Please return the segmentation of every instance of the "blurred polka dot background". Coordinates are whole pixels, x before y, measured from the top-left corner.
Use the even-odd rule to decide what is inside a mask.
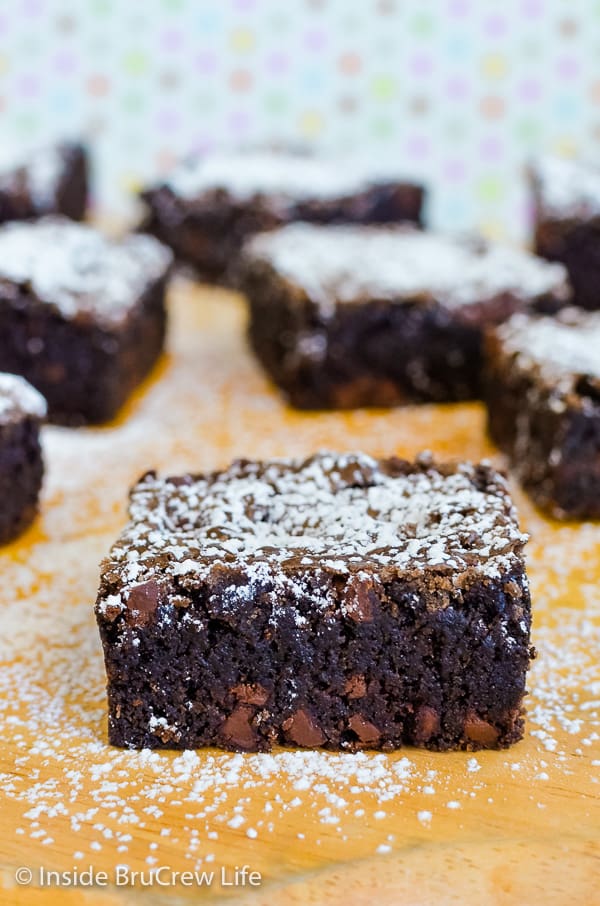
[[[528,204],[521,173],[524,161],[542,151],[596,156],[600,145],[600,0],[200,0],[2,0],[0,7],[0,106],[3,152],[16,153],[56,137],[82,135],[94,148],[96,175],[96,207],[103,215],[131,213],[131,191],[167,170],[175,160],[190,151],[228,144],[290,143],[331,150],[365,150],[377,161],[392,160],[410,173],[426,177],[435,187],[428,215],[436,226],[459,231],[480,227],[488,234],[516,238],[527,234]]]

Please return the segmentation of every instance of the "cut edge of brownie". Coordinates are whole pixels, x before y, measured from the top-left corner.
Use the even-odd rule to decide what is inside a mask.
[[[37,515],[40,492],[43,480],[44,465],[40,439],[40,427],[46,416],[46,405],[42,396],[23,379],[15,375],[1,373],[0,378],[0,495],[2,502],[0,513],[0,544],[5,544],[18,538],[31,524]]]
[[[487,426],[490,437],[506,454],[517,477],[540,510],[560,520],[600,519],[600,363],[591,361],[586,366],[586,354],[593,355],[593,329],[600,331],[600,312],[587,312],[583,309],[568,308],[553,318],[521,314],[516,316],[489,334],[486,340],[487,355],[486,382]],[[584,337],[584,349],[569,347],[569,329],[581,330]],[[552,342],[552,334],[560,349],[547,348],[547,356],[540,355],[539,343]],[[530,330],[537,331],[538,352],[534,348],[536,337],[527,338]]]
[[[475,487],[489,488],[502,512],[505,552],[486,575],[473,564],[454,570],[445,562],[401,570],[367,562],[352,570],[335,558],[308,556],[308,565],[273,569],[269,557],[236,563],[234,538],[205,574],[195,573],[182,550],[173,564],[168,544],[146,561],[126,531],[103,566],[96,613],[103,644],[108,681],[110,742],[125,747],[193,748],[209,745],[244,751],[267,751],[277,744],[348,750],[371,748],[387,750],[411,743],[433,749],[471,749],[508,746],[522,737],[525,677],[529,662],[530,598],[521,549],[526,539],[520,533],[504,479],[487,465],[437,466],[429,456],[412,463],[319,453],[305,462],[312,468],[325,455],[345,464],[347,489],[363,486],[373,468],[435,480],[467,470]],[[151,472],[132,490],[132,508],[138,497],[170,482],[175,496],[165,511],[177,521],[177,493],[190,493],[197,476],[159,479]],[[258,464],[241,460],[230,469],[253,470]],[[216,482],[229,470],[204,477]],[[177,547],[190,544],[175,533]],[[261,507],[258,498],[248,505]]]
[[[553,157],[533,162],[525,169],[533,200],[533,246],[536,253],[547,260],[563,264],[567,269],[574,293],[574,303],[587,310],[596,310],[600,308],[600,294],[597,288],[600,277],[600,169],[589,162]]]
[[[0,177],[0,223],[23,220],[33,220],[49,215],[61,215],[80,222],[84,217],[88,201],[89,181],[89,159],[86,147],[81,142],[65,140],[34,151],[21,163],[5,171]]]
[[[78,142],[63,142],[61,147],[65,162],[65,168],[57,187],[56,200],[56,209],[58,213],[75,221],[82,221],[85,216],[88,202],[90,165],[88,153],[84,145]]]

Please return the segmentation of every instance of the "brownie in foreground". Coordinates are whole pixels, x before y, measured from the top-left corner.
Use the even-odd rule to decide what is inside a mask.
[[[475,398],[481,396],[482,331],[522,309],[558,310],[571,296],[563,266],[550,264],[521,250],[477,240],[457,239],[404,227],[321,226],[296,224],[254,238],[247,246],[242,282],[250,304],[249,338],[259,361],[294,406],[301,408],[343,408],[393,405],[411,401],[449,401]]]
[[[0,167],[0,222],[15,220],[27,220],[50,214],[61,214],[74,220],[81,220],[85,213],[88,191],[88,165],[86,150],[78,143],[65,142],[40,149],[31,154],[21,164]]]
[[[487,394],[489,431],[495,442],[508,453],[517,476],[538,505],[558,518],[600,518],[600,313],[568,308],[554,318],[517,315],[489,337]]]
[[[550,260],[563,263],[567,268],[574,291],[574,301],[578,305],[591,310],[600,309],[600,166],[596,163],[551,157],[543,157],[531,168],[530,175],[534,200],[534,242],[536,253]]]
[[[96,610],[108,675],[109,739],[114,745],[130,747],[192,748],[213,745],[235,750],[266,751],[276,744],[355,750],[359,748],[391,749],[408,743],[435,749],[504,747],[522,738],[522,703],[529,660],[530,600],[522,551],[525,543],[503,477],[485,464],[438,465],[426,454],[413,463],[397,459],[376,460],[362,454],[321,453],[303,461],[237,461],[224,471],[165,479],[147,473],[132,491],[129,524],[103,564]]]
[[[325,159],[298,153],[268,150],[238,151],[219,152],[194,158],[173,171],[163,183],[142,193],[142,198],[148,208],[148,215],[142,228],[172,247],[179,259],[193,264],[206,279],[220,280],[232,278],[243,241],[252,235],[294,221],[380,223],[406,221],[420,222],[424,191],[422,185],[394,176],[376,176],[356,161],[345,159]]]
[[[0,498],[2,502],[0,509],[0,543],[5,543],[17,537],[32,521],[37,511],[38,499],[42,483],[44,468],[39,438],[40,426],[46,415],[46,403],[42,396],[22,378],[9,374],[0,374]]]
[[[111,420],[132,391],[148,373],[162,351],[166,321],[164,298],[165,283],[171,261],[171,252],[151,237],[134,235],[119,241],[109,240],[93,228],[61,218],[47,217],[33,223],[11,223],[0,227],[0,369],[23,375],[47,398],[50,421],[73,425]]]

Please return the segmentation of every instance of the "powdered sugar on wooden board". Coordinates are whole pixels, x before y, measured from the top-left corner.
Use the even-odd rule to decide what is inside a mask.
[[[596,823],[600,756],[600,603],[598,565],[600,525],[550,525],[515,491],[526,530],[533,536],[528,548],[534,612],[533,642],[540,652],[530,675],[526,739],[510,751],[439,754],[407,749],[393,755],[347,754],[280,750],[271,755],[237,755],[218,752],[125,752],[107,746],[102,655],[93,614],[99,562],[124,524],[126,487],[149,466],[173,473],[219,467],[237,456],[302,455],[323,447],[364,450],[373,456],[394,453],[411,457],[425,445],[441,456],[480,459],[493,452],[483,437],[483,411],[477,406],[421,407],[389,412],[306,415],[285,410],[245,351],[240,308],[224,294],[212,293],[196,299],[181,286],[174,291],[174,318],[170,356],[117,425],[101,430],[44,429],[49,474],[42,518],[26,537],[3,552],[0,651],[0,798],[5,828],[3,842],[7,864],[116,865],[189,867],[249,862],[272,878],[350,857],[401,855],[405,861],[416,841],[496,840],[517,829],[525,836],[564,832],[591,837]]]

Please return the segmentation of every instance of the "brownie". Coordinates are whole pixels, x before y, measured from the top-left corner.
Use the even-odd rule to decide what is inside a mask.
[[[536,253],[550,260],[563,263],[567,268],[574,291],[574,303],[589,310],[600,309],[600,165],[555,157],[545,157],[530,168],[530,179],[533,191],[534,207],[534,244]]]
[[[46,403],[42,396],[21,377],[10,374],[0,374],[0,496],[2,503],[0,510],[0,545],[12,540],[30,525],[36,515],[44,468],[39,436],[41,423],[46,417]]]
[[[79,143],[63,142],[31,153],[23,163],[0,168],[0,223],[12,220],[27,220],[50,214],[60,214],[75,220],[84,219],[88,192],[88,163],[86,150]]]
[[[407,743],[438,750],[506,747],[523,736],[522,703],[529,660],[530,600],[522,551],[525,542],[503,477],[486,464],[436,464],[427,453],[413,462],[322,452],[303,461],[237,461],[222,472],[166,478],[148,472],[132,490],[129,524],[104,562],[96,608],[108,675],[109,740],[123,747],[190,748],[214,745],[234,750],[267,751],[275,744],[354,750],[362,747],[389,750]]]
[[[568,308],[555,317],[517,315],[492,333],[488,340],[487,392],[488,424],[491,437],[508,455],[516,475],[538,505],[557,518],[600,519],[600,313]]]
[[[478,398],[481,394],[482,339],[485,328],[503,321],[518,309],[555,310],[568,302],[570,291],[563,266],[545,262],[521,250],[472,238],[456,238],[400,226],[325,226],[294,224],[252,239],[245,249],[242,282],[250,307],[249,337],[253,349],[266,371],[295,407],[308,409],[395,405],[406,402],[441,402]]]
[[[119,241],[109,240],[91,227],[51,216],[31,223],[11,223],[0,227],[0,369],[23,375],[48,399],[50,421],[71,425],[103,422],[112,419],[131,392],[149,372],[162,350],[166,319],[164,299],[165,284],[172,253],[150,236],[132,235]]]
[[[172,247],[179,259],[193,265],[205,278],[215,281],[235,282],[238,257],[242,244],[249,236],[298,220],[322,223],[343,222],[367,223],[409,221],[420,222],[424,191],[420,184],[390,175],[375,175],[354,159],[326,159],[291,152],[255,150],[216,153],[191,159],[177,168],[160,184],[143,192],[141,197],[148,209],[142,228]]]

